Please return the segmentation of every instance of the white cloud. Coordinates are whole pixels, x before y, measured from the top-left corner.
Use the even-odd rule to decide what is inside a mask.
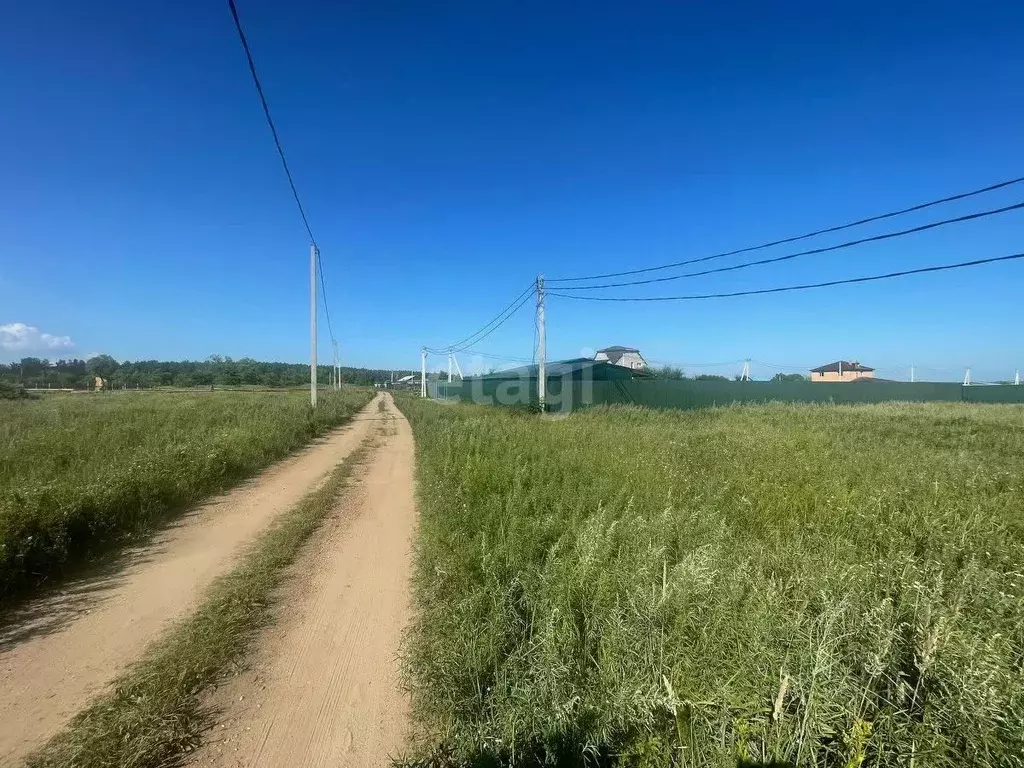
[[[10,352],[24,352],[28,353],[67,350],[74,347],[74,343],[69,336],[56,336],[49,333],[41,332],[39,328],[21,323],[0,324],[0,349]]]

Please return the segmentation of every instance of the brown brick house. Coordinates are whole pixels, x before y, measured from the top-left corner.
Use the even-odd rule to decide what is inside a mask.
[[[849,382],[864,379],[874,379],[874,369],[863,365],[856,361],[846,361],[840,360],[835,362],[815,368],[810,370],[810,381],[815,382]]]

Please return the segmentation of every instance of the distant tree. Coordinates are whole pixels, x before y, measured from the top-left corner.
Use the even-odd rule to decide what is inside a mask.
[[[41,377],[44,363],[41,359],[33,357],[26,357],[21,359],[20,366],[21,383],[25,386],[32,386],[32,380]]]
[[[807,377],[801,374],[795,373],[777,373],[772,377],[771,382],[807,381]]]
[[[109,355],[104,354],[89,359],[86,364],[87,370],[91,375],[101,377],[105,382],[111,379],[120,367],[119,363],[115,359]]]
[[[655,378],[664,379],[680,380],[685,378],[684,370],[681,367],[669,365],[665,365],[658,368],[654,368],[650,369]]]
[[[694,377],[694,381],[729,381],[728,377],[723,375],[711,374],[699,374]]]

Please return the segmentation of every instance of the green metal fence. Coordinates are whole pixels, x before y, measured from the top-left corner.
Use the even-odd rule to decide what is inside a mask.
[[[569,377],[548,377],[546,399],[548,411],[568,412],[595,405],[628,404],[661,409],[693,409],[743,403],[785,402],[794,403],[873,403],[894,401],[913,402],[941,401],[991,403],[1024,403],[1024,385],[963,386],[955,383],[850,382],[846,383],[776,382],[743,382],[643,379],[594,381],[580,380]],[[536,377],[506,378],[477,378],[449,383],[439,382],[430,395],[439,399],[509,406],[535,406],[538,402]]]

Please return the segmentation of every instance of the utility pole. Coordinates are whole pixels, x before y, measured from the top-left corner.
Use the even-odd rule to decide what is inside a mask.
[[[334,383],[336,391],[341,389],[341,371],[340,358],[337,341],[333,339],[334,359]]]
[[[456,371],[460,379],[460,381],[464,380],[464,376],[462,372],[454,352],[453,351],[451,358],[454,363]]]
[[[963,384],[965,386],[971,385],[971,370],[969,366],[965,370],[965,376]]]
[[[910,382],[913,383],[915,382],[915,368],[914,364],[911,364],[910,371]]]
[[[1020,370],[1016,369],[1015,375],[1015,379],[1014,384],[1016,385],[1020,385]]]
[[[538,275],[536,284],[537,302],[538,353],[538,395],[541,412],[544,412],[546,401],[546,339],[544,293],[544,281],[542,275]]]
[[[421,398],[427,398],[426,372],[427,349],[424,346],[421,350]]]
[[[746,359],[744,362],[743,368],[741,376],[741,381],[751,381],[750,372],[750,359]]]
[[[317,281],[317,249],[315,244],[311,244],[310,249],[310,404],[314,409],[317,405]]]
[[[452,383],[452,369],[453,353],[449,350],[448,357],[448,377],[447,379],[448,383]]]

